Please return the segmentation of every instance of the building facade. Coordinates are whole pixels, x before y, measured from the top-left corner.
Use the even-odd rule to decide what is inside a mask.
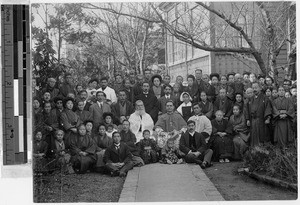
[[[259,66],[252,56],[248,55],[224,52],[212,52],[199,49],[194,47],[189,44],[179,40],[171,33],[167,30],[166,35],[166,65],[172,82],[175,82],[176,76],[181,75],[186,80],[187,74],[194,74],[195,70],[201,68],[204,74],[216,73],[223,74],[227,74],[231,72],[237,72],[242,73],[246,70],[258,74],[262,73]],[[229,28],[228,24],[223,21],[200,6],[193,2],[183,2],[179,3],[169,2],[159,3],[159,8],[163,11],[164,19],[173,27],[190,34],[202,41],[209,45],[219,47],[249,47],[247,43],[236,30]],[[258,24],[251,24],[252,15],[258,10],[257,5],[253,2],[243,3],[248,9],[243,18],[237,18],[236,20],[239,26],[243,27],[247,32],[251,32],[251,39],[254,44],[260,51],[264,51],[263,38]],[[232,3],[226,2],[206,2],[212,7],[217,10],[222,10],[225,14],[236,13],[239,11]],[[284,45],[278,57],[278,66],[288,64],[287,51],[287,45]],[[267,58],[267,56],[262,57]]]

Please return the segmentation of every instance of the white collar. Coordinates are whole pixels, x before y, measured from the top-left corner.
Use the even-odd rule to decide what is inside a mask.
[[[195,131],[191,133],[189,131],[188,133],[192,136],[194,136],[195,132]]]

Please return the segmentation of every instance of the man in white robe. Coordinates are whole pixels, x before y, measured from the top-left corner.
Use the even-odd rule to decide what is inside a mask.
[[[135,112],[132,114],[130,116],[128,120],[130,123],[130,129],[133,134],[135,134],[137,140],[137,144],[142,138],[143,140],[143,136],[142,134],[144,130],[149,130],[152,137],[153,131],[154,123],[150,115],[145,112],[145,108],[143,103],[141,100],[137,100],[135,104]]]

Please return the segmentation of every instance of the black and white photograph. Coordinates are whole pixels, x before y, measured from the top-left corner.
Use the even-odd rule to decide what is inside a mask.
[[[235,202],[275,202],[295,204],[298,200],[297,80],[296,1],[175,1],[171,2],[123,1],[102,2],[93,0],[71,1],[2,1],[1,6],[1,16],[0,129],[0,196],[0,203],[8,204],[59,203],[178,202],[218,203]]]

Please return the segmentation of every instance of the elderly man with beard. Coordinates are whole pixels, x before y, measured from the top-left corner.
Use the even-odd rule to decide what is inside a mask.
[[[261,91],[262,89],[260,84],[256,82],[254,83],[253,83],[252,87],[254,91],[254,96],[250,100],[248,104],[249,108],[249,113],[247,113],[246,117],[247,121],[247,125],[251,125],[250,134],[250,144],[252,147],[261,143],[269,142],[270,140],[270,134],[267,125],[270,124],[270,121],[272,113],[272,109],[271,104],[269,98],[264,95]]]
[[[156,124],[155,123],[155,127],[159,127],[163,129],[163,130],[167,132],[171,132],[175,130],[178,131],[182,129],[182,128],[186,128],[186,122],[178,112],[174,112],[174,103],[172,100],[168,100],[165,105],[166,107],[166,113],[160,116]]]
[[[151,93],[150,91],[150,87],[149,83],[145,81],[142,86],[143,90],[144,91],[137,96],[136,95],[136,100],[142,100],[145,108],[145,110],[151,117],[154,122],[156,122],[158,117],[159,109],[159,105],[157,97],[155,96],[153,90]]]
[[[130,123],[130,129],[133,134],[135,134],[137,141],[136,140],[137,144],[142,138],[143,140],[143,136],[142,134],[144,130],[148,130],[150,131],[150,135],[152,135],[152,131],[154,126],[154,123],[150,115],[146,113],[143,101],[139,100],[138,99],[135,103],[135,112],[132,114],[130,116],[128,120]]]

